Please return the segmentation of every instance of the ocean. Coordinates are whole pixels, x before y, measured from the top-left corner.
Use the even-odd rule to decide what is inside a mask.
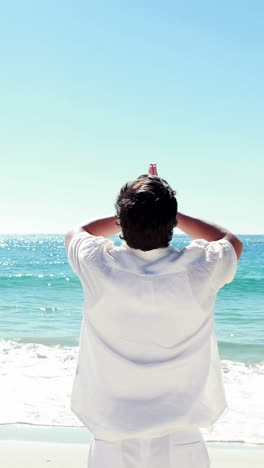
[[[36,426],[77,427],[82,425],[70,409],[70,395],[76,363],[82,310],[83,294],[79,280],[68,264],[64,246],[64,235],[0,235],[0,374],[0,425],[23,424]],[[264,385],[264,235],[240,236],[244,243],[244,251],[238,266],[237,274],[234,281],[220,290],[215,308],[216,332],[218,339],[229,412],[215,424],[213,432],[204,435],[207,441],[242,441],[252,443],[264,443],[264,407],[263,403]],[[187,236],[174,235],[172,244],[181,250],[190,240]],[[113,239],[117,244],[120,242],[117,236]]]

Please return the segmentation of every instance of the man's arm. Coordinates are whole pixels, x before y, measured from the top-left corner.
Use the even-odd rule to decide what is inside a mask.
[[[233,246],[239,259],[242,253],[243,248],[243,244],[236,236],[226,229],[218,225],[182,214],[183,213],[177,213],[177,220],[178,222],[177,227],[185,233],[195,239],[201,238],[206,240],[210,242],[215,241],[222,239],[228,240]]]
[[[185,233],[190,236],[197,239],[200,238],[204,239],[210,242],[222,239],[227,239],[233,246],[239,259],[242,253],[243,248],[243,244],[236,236],[226,229],[220,226],[213,223],[206,222],[199,219],[188,216],[178,212],[177,217],[177,227]],[[157,175],[157,167],[155,163],[150,165],[149,173],[153,175]]]
[[[85,231],[95,236],[101,236],[108,237],[118,233],[121,230],[119,225],[117,223],[118,219],[114,215],[113,217],[103,218],[92,221],[87,224],[83,226],[77,227],[66,234],[65,239],[65,245],[67,251],[70,242],[74,235],[78,234],[80,232]]]
[[[118,223],[118,218],[115,216],[111,217],[105,218],[95,220],[90,222],[84,226],[78,227],[68,232],[65,236],[65,245],[67,251],[70,242],[73,236],[77,234],[78,232],[85,231],[95,236],[99,236],[108,237],[118,233],[121,231],[120,225]],[[149,174],[153,175],[157,175],[157,168],[155,163],[149,165]]]

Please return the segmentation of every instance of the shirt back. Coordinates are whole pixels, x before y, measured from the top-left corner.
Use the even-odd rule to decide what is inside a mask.
[[[72,238],[69,248],[69,262],[81,280],[85,298],[81,330],[79,356],[72,396],[72,409],[96,437],[108,440],[120,440],[125,438],[159,436],[172,432],[185,425],[196,424],[201,427],[209,427],[225,409],[226,404],[221,377],[219,357],[214,332],[214,305],[217,291],[226,283],[232,281],[236,270],[237,258],[232,246],[226,239],[210,243],[203,240],[196,240],[180,251],[172,246],[146,252],[128,247],[125,243],[118,248],[109,240],[82,232]]]

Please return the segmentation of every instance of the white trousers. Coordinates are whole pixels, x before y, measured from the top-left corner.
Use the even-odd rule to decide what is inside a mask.
[[[93,438],[89,446],[88,461],[88,468],[210,468],[210,462],[206,446],[200,432],[196,428],[187,438],[182,436],[178,433],[173,433],[165,436],[146,439],[130,439],[114,442]]]

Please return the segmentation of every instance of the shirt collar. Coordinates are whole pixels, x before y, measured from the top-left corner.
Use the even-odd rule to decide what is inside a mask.
[[[129,246],[128,246],[126,242],[125,241],[122,245],[122,246],[132,252],[136,256],[144,259],[155,260],[159,259],[166,256],[171,248],[173,247],[168,246],[168,247],[153,249],[148,251],[144,251],[140,249],[135,249]]]

